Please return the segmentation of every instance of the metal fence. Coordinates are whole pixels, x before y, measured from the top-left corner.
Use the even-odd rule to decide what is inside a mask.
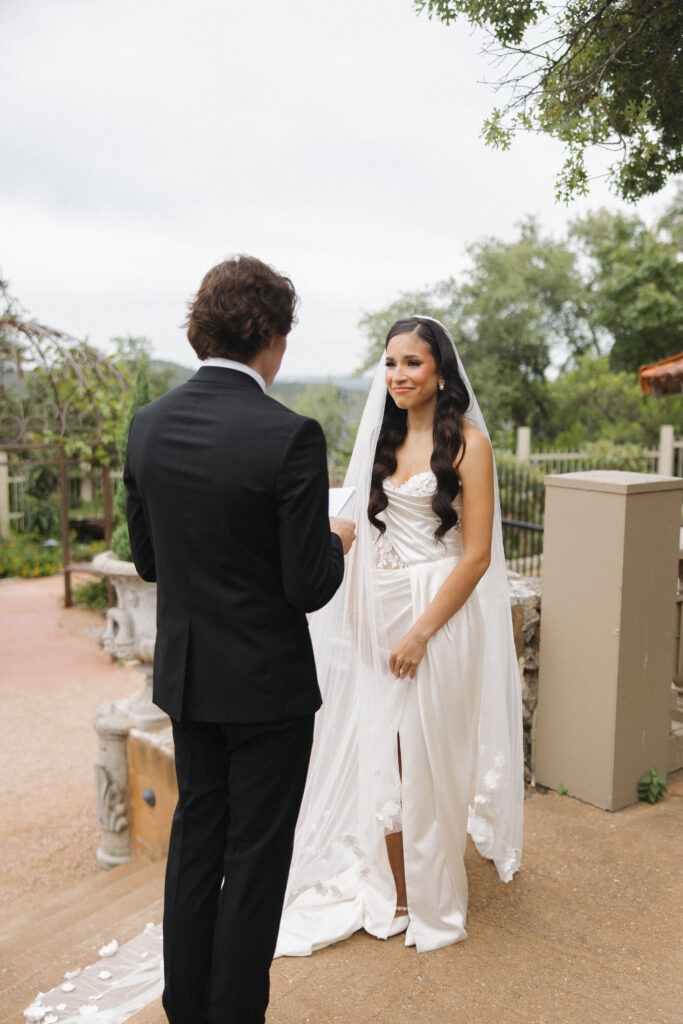
[[[673,474],[678,477],[683,477],[683,440],[674,441],[674,465]]]
[[[544,485],[537,475],[522,467],[499,465],[497,470],[501,507],[504,549],[508,568],[525,575],[540,575],[542,570],[544,501],[545,497]]]
[[[542,469],[545,474],[555,474],[611,468],[608,460],[596,453],[576,451],[567,451],[563,452],[535,452],[530,454],[528,462],[531,466]],[[659,450],[642,449],[638,457],[637,472],[658,473]]]

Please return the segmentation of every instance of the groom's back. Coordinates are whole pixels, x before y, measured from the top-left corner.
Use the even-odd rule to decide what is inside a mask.
[[[325,442],[318,423],[298,416],[264,394],[257,383],[243,372],[205,366],[191,381],[139,411],[131,427],[126,483],[135,482],[153,555],[153,565],[138,565],[142,574],[155,577],[158,584],[158,626],[155,659],[155,701],[172,716],[207,721],[267,721],[311,713],[320,703],[305,614],[330,598],[340,577],[340,565],[330,574],[329,528],[321,535],[320,503],[326,501]]]

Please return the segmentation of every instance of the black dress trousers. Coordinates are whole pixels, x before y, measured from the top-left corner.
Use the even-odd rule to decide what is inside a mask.
[[[313,735],[313,715],[269,723],[227,724],[173,721],[179,799],[172,825],[166,877],[164,924],[165,1009],[171,1024],[263,1024],[269,996],[269,967],[273,957],[292,852],[294,831],[305,784]]]

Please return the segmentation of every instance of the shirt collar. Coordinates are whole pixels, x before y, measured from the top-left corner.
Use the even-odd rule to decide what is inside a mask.
[[[216,366],[239,371],[251,376],[259,385],[265,393],[266,388],[266,383],[263,377],[256,371],[245,363],[230,359],[218,357],[210,357],[202,361],[202,366]]]

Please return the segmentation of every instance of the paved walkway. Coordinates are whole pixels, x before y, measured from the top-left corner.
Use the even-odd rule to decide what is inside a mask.
[[[0,581],[0,722],[2,726],[0,758],[0,913],[12,914],[14,904],[21,908],[55,888],[101,872],[94,859],[98,836],[93,807],[93,768],[97,754],[97,738],[91,723],[101,703],[140,690],[141,673],[114,664],[96,641],[103,628],[102,617],[81,608],[63,609],[63,577],[59,576],[25,580]]]
[[[508,887],[500,884],[493,868],[469,849],[470,904],[467,942],[421,956],[404,946],[400,936],[383,943],[362,934],[306,958],[281,959],[274,964],[268,1024],[679,1024],[683,1019],[681,942],[683,893],[680,858],[683,817],[683,773],[671,781],[669,796],[653,808],[642,803],[612,815],[554,793],[534,793],[527,802],[523,869]],[[66,767],[71,774],[70,793],[82,788],[81,807],[89,806],[95,743],[83,744],[71,754],[64,753],[76,734],[85,737],[100,696],[97,685],[117,696],[138,685],[137,677],[105,662],[94,640],[74,625],[79,611],[61,611],[53,593],[38,616],[32,593],[48,598],[49,586],[43,581],[0,585],[1,712],[10,707],[10,732],[20,730],[29,743],[30,756],[13,740],[13,755],[2,754],[3,779],[11,778],[30,802],[58,794]],[[71,859],[68,846],[52,848],[49,887],[37,876],[38,896],[15,900],[0,929],[0,1022],[17,1022],[36,994],[60,983],[65,971],[97,960],[98,947],[116,937],[121,944],[136,935],[147,921],[160,921],[163,865],[134,862],[107,874]],[[14,665],[12,686],[7,686],[4,653],[25,616],[32,617],[36,644],[29,644]],[[23,844],[39,844],[40,822],[12,798],[12,814],[24,814]],[[158,1000],[131,1018],[131,1024],[166,1024]],[[22,846],[3,856],[2,870],[12,877],[22,878]],[[35,716],[39,695],[49,685],[60,710]],[[75,678],[82,681],[77,700],[64,695]],[[38,636],[53,628],[50,641],[38,657]],[[66,833],[75,827],[66,805]],[[61,739],[55,718],[70,730]],[[6,790],[3,799],[3,832],[7,823]],[[11,693],[21,682],[25,701]],[[21,776],[28,771],[40,777],[28,783]]]

